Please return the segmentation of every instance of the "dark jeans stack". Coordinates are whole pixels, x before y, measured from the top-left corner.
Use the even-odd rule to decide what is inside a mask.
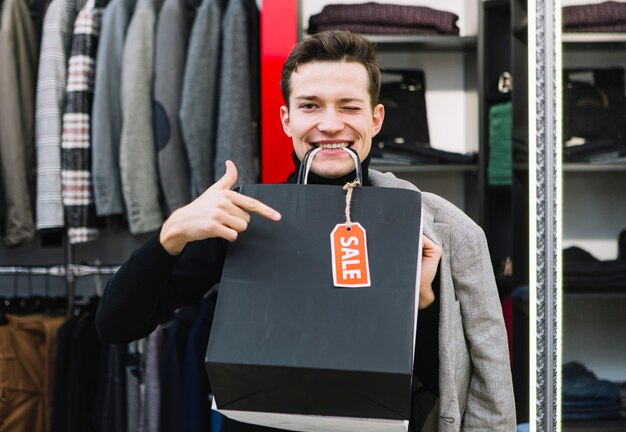
[[[602,291],[606,292],[623,290],[626,289],[626,261],[622,249],[625,246],[621,243],[626,240],[626,236],[622,234],[620,238],[620,254],[618,259],[601,261],[596,258],[588,252],[580,248],[575,246],[564,249],[563,254],[563,258],[564,264],[563,268],[564,286],[565,290],[571,292],[592,290],[598,292]]]
[[[616,383],[599,379],[581,363],[575,362],[568,362],[563,367],[562,380],[563,384],[562,399],[562,420],[592,420],[621,418],[621,401],[620,388]]]

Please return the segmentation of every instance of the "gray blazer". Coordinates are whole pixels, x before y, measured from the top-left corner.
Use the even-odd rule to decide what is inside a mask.
[[[187,156],[180,130],[179,112],[188,39],[194,16],[188,9],[187,0],[165,0],[158,16],[155,39],[154,77],[153,96],[154,94],[155,134],[159,177],[167,208],[168,214],[190,202],[190,177]]]
[[[119,144],[122,126],[122,98],[119,83],[121,79],[124,44],[127,29],[135,7],[136,0],[112,0],[106,7],[103,13],[98,48],[92,116],[92,168],[94,195],[96,211],[99,216],[110,216],[124,213],[123,197],[121,186],[119,163]]]
[[[214,174],[213,167],[215,152],[217,106],[218,98],[219,68],[221,36],[220,25],[222,13],[220,0],[203,0],[198,10],[192,27],[187,55],[180,108],[180,119],[181,131],[187,151],[192,181],[192,200],[198,196],[214,182]]]
[[[252,102],[254,98],[251,77],[249,34],[251,27],[248,17],[248,12],[246,0],[230,0],[224,13],[222,24],[222,52],[216,152],[214,170],[215,178],[221,177],[225,172],[225,160],[231,160],[236,164],[238,171],[238,182],[243,183],[257,183],[256,157],[258,153],[258,143],[255,136]]]
[[[423,233],[443,248],[440,271],[439,377],[440,397],[425,423],[422,431],[491,431],[509,432],[516,430],[516,417],[507,339],[501,307],[485,236],[481,228],[459,209],[444,199],[431,193],[422,192],[423,206]],[[418,190],[415,186],[388,173],[384,174],[370,169],[369,176],[373,186]]]
[[[122,74],[122,93],[123,123],[120,146],[120,165],[122,188],[127,211],[130,233],[136,234],[149,232],[158,229],[162,222],[163,218],[159,202],[160,196],[153,128],[152,94],[154,50],[154,32],[156,20],[161,4],[161,0],[138,0],[128,28],[124,48]]]

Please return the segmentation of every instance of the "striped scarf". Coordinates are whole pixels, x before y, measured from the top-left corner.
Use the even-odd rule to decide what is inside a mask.
[[[90,121],[93,97],[95,72],[95,64],[102,9],[96,5],[95,0],[89,0],[81,10],[76,18],[69,62],[61,147],[62,153],[62,195],[69,240],[72,244],[90,241],[97,238],[96,218],[91,175],[91,140]]]

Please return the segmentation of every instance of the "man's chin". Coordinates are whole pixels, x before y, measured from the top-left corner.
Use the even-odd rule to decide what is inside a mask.
[[[329,179],[334,179],[342,177],[350,173],[355,169],[353,160],[350,164],[346,163],[329,163],[317,164],[314,162],[312,167],[311,172],[321,177]]]

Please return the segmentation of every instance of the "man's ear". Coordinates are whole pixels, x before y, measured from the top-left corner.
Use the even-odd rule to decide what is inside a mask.
[[[381,129],[383,124],[385,114],[385,110],[383,104],[379,104],[374,107],[373,112],[372,136],[377,135]]]
[[[292,137],[289,115],[289,111],[287,107],[283,105],[280,109],[280,114],[282,126],[285,133],[288,137]]]

